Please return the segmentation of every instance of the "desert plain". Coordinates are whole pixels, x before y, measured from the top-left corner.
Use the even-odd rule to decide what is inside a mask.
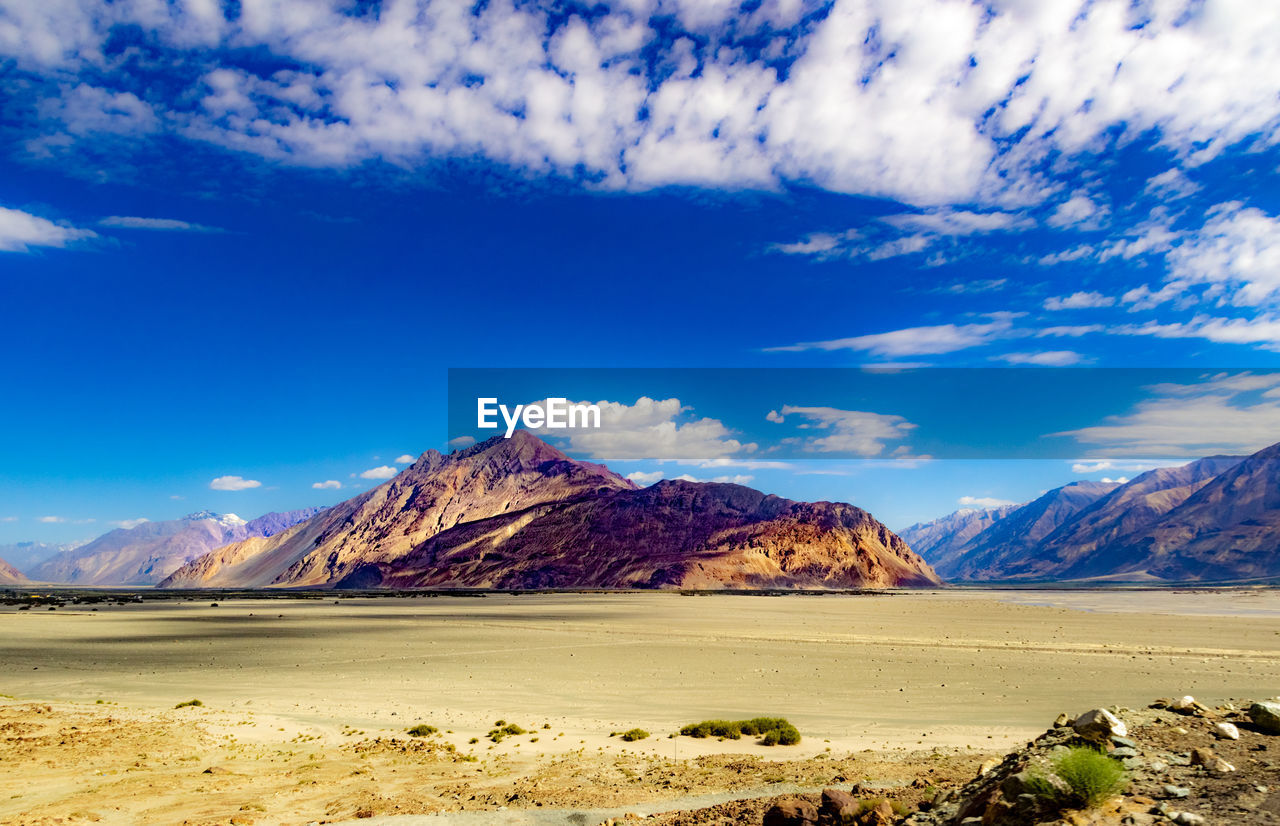
[[[968,779],[983,760],[1036,736],[1059,714],[1101,706],[1144,706],[1154,698],[1190,694],[1209,702],[1280,694],[1280,591],[1268,589],[1015,591],[947,589],[859,594],[761,596],[634,593],[259,597],[192,594],[152,601],[0,609],[0,823],[313,823],[328,822],[593,823],[606,816],[672,812],[724,801],[855,780],[892,796]],[[683,725],[708,718],[741,719],[762,715],[787,717],[804,735],[799,745],[767,747],[741,739],[669,737]],[[517,724],[526,733],[490,740],[497,722]],[[614,734],[636,728],[651,736],[627,743]],[[422,723],[438,730],[423,738],[406,733]]]

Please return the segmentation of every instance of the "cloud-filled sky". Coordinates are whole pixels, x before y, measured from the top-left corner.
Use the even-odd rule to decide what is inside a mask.
[[[389,2],[0,0],[0,340],[7,357],[0,434],[0,541],[77,538],[89,524],[164,517],[205,506],[244,513],[334,501],[379,482],[427,447],[443,447],[447,366],[743,366],[1280,367],[1280,7],[1222,0],[1052,2],[619,0],[597,4]],[[1270,427],[1270,401],[1219,388],[1157,391],[1086,426],[1100,443],[1162,452],[1201,417],[1219,414],[1235,433]],[[901,497],[928,486],[929,504],[1029,498],[1045,480],[1000,475],[997,492],[957,488],[962,477],[855,487],[819,474],[769,477],[752,470],[754,484],[909,515]],[[819,427],[833,445],[892,445],[915,424],[898,410],[846,411],[818,400],[779,399],[776,415]],[[680,438],[721,443],[716,410],[696,411],[706,421]],[[646,451],[616,445],[624,462]]]

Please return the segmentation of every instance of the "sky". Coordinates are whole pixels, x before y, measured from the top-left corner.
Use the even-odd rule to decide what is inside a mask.
[[[581,398],[612,403],[641,429],[631,440],[684,431],[745,445],[776,416],[881,449],[835,474],[830,457],[790,456],[791,467],[706,467],[706,456],[565,445],[638,478],[726,478],[797,498],[851,500],[896,528],[973,504],[1025,500],[1073,479],[1123,478],[1155,460],[1184,461],[1211,440],[1213,452],[1243,452],[1280,439],[1280,400],[1267,369],[1280,366],[1280,7],[1242,2],[955,2],[951,1],[498,3],[159,0],[0,2],[0,542],[84,540],[115,526],[207,509],[244,515],[335,502],[367,489],[426,448],[448,449],[449,368],[765,368],[789,374],[800,368],[1056,368],[1189,369],[1179,380],[1093,387],[1077,456],[920,459],[927,424],[892,406],[780,394],[755,412],[651,385],[581,387]]]

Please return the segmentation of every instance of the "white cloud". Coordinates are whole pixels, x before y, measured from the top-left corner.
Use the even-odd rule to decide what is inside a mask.
[[[657,400],[643,395],[632,404],[603,400],[594,402],[601,410],[600,429],[576,428],[565,431],[533,430],[554,435],[567,434],[570,452],[605,461],[651,460],[697,462],[713,461],[755,451],[757,444],[740,442],[720,420],[696,417],[676,398]]]
[[[1280,105],[1268,67],[1280,64],[1280,10],[1271,4],[1073,2],[976,4],[922,0],[838,2],[799,25],[813,3],[771,1],[745,13],[737,3],[616,0],[584,14],[540,4],[384,5],[378,14],[353,13],[348,5],[286,0],[242,3],[234,20],[217,4],[55,2],[9,3],[0,19],[0,56],[48,83],[40,119],[69,136],[142,135],[162,131],[285,162],[311,166],[352,167],[374,158],[411,166],[427,158],[480,157],[535,174],[583,175],[597,186],[643,188],[674,184],[770,188],[786,181],[934,206],[950,203],[1036,203],[1058,194],[1041,169],[1086,162],[1106,142],[1149,136],[1184,165],[1199,163],[1240,142],[1262,148],[1277,143]],[[112,32],[136,27],[162,62],[209,66],[188,100],[140,99],[131,90],[132,63],[106,57]],[[268,60],[217,64],[222,55],[262,53]],[[82,69],[98,86],[67,82]],[[738,46],[750,38],[761,44],[757,51]]]
[[[1167,201],[1178,200],[1189,196],[1200,190],[1200,186],[1187,177],[1180,169],[1172,168],[1149,179],[1144,189],[1144,193]]]
[[[325,490],[337,490],[342,488],[341,482],[337,480],[325,480],[327,481],[312,483],[312,489]]]
[[[1145,324],[1116,327],[1113,331],[1119,334],[1174,339],[1197,338],[1219,343],[1245,344],[1258,345],[1271,351],[1280,351],[1280,316],[1268,315],[1255,318],[1219,318],[1198,314],[1188,321],[1167,323],[1149,322]]]
[[[1090,445],[1110,456],[1202,456],[1217,453],[1252,453],[1277,441],[1280,437],[1280,374],[1241,374],[1215,374],[1193,384],[1160,384],[1148,388],[1151,395],[1127,413],[1109,417],[1099,425],[1050,435],[1074,437],[1080,444]]]
[[[1100,205],[1084,193],[1076,193],[1071,198],[1057,206],[1055,210],[1048,218],[1046,222],[1051,226],[1060,228],[1073,227],[1080,229],[1096,228],[1107,216],[1109,211],[1104,205]]]
[[[1274,300],[1280,292],[1280,218],[1238,203],[1222,203],[1210,209],[1205,224],[1168,252],[1169,282],[1208,285],[1207,295],[1237,306],[1259,306]]]
[[[402,454],[394,460],[394,464],[413,464],[416,460],[415,456],[408,454]]]
[[[42,523],[51,524],[62,523],[67,521],[64,517],[50,515],[38,517],[38,521]]]
[[[66,226],[35,215],[18,210],[0,207],[0,251],[13,252],[27,252],[33,247],[64,247],[76,241],[96,237],[92,231]]]
[[[19,518],[16,516],[5,516],[0,518],[0,522],[16,522]]]
[[[108,523],[119,528],[127,530],[135,528],[150,521],[148,518],[137,518],[135,519],[130,519],[113,521]]]
[[[662,471],[657,471],[649,472],[638,471],[628,474],[626,478],[634,482],[641,487],[647,487],[661,480],[665,475]]]
[[[1102,477],[1099,481],[1108,484],[1124,484],[1131,480],[1127,477],[1120,476],[1115,478],[1107,477]]]
[[[997,313],[988,323],[948,324],[907,328],[888,332],[824,341],[799,343],[792,345],[768,348],[769,352],[794,352],[810,350],[830,351],[847,349],[887,357],[944,354],[975,347],[983,346],[1013,333],[1012,313]]]
[[[998,211],[981,213],[964,210],[937,209],[921,213],[889,215],[880,219],[885,223],[904,231],[950,236],[981,234],[1027,228],[1034,225],[1033,221],[1021,214]]]
[[[1099,460],[1087,460],[1073,463],[1071,469],[1073,473],[1086,474],[1117,470],[1135,472],[1143,472],[1161,467],[1179,464],[1175,461],[1170,461],[1166,463],[1156,462],[1122,462],[1106,459]]]
[[[957,501],[961,506],[983,508],[994,508],[1017,504],[1014,501],[990,497],[961,496]]]
[[[753,481],[754,477],[750,475],[725,475],[709,478],[700,478],[686,473],[675,477],[674,479],[688,482],[703,483],[709,482],[714,483],[726,483],[742,485],[746,485]]]
[[[98,225],[114,228],[165,231],[178,231],[212,233],[223,232],[219,228],[173,219],[154,218],[127,216],[110,216],[100,220]]]
[[[464,449],[472,446],[476,444],[476,438],[469,436],[460,436],[449,440],[447,444],[450,449]]]
[[[1078,309],[1102,308],[1113,306],[1116,302],[1116,298],[1109,296],[1105,296],[1097,292],[1087,291],[1079,291],[1064,297],[1051,297],[1044,302],[1044,308],[1051,311]]]
[[[825,435],[785,441],[800,444],[805,451],[827,453],[847,453],[862,457],[882,456],[888,443],[900,441],[908,437],[916,425],[897,415],[839,409],[830,407],[811,407],[786,405],[781,408],[781,415],[770,420],[780,424],[792,415],[804,421],[798,428],[820,430]]]
[[[926,252],[940,244],[948,243],[957,238],[1000,231],[1009,231],[1031,227],[1034,222],[1020,214],[1000,211],[978,212],[940,208],[922,212],[895,214],[879,217],[879,224],[859,230],[852,229],[837,233],[810,233],[797,242],[770,245],[771,251],[794,255],[808,255],[819,259],[846,258],[874,261]]]
[[[1080,364],[1085,361],[1084,357],[1075,351],[1065,350],[1058,350],[1054,351],[1026,352],[1007,353],[992,358],[1011,364],[1050,367],[1062,367]]]
[[[261,487],[261,482],[256,480],[246,479],[237,475],[227,475],[215,478],[209,484],[209,488],[213,490],[224,491],[238,491]]]
[[[385,466],[375,467],[364,471],[359,474],[360,478],[371,480],[384,480],[392,478],[397,475],[399,471],[395,467]]]

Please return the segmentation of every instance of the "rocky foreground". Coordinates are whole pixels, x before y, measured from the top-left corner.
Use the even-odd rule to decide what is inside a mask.
[[[660,816],[665,826],[763,822],[764,826],[1055,826],[1133,826],[1243,824],[1261,826],[1280,823],[1280,700],[1226,704],[1212,709],[1187,696],[1176,700],[1158,700],[1146,709],[1092,709],[1073,719],[1062,714],[1051,728],[1023,748],[983,764],[976,777],[959,788],[939,789],[922,796],[920,780],[900,790],[866,792],[858,785],[828,788],[817,794],[732,803],[703,810]],[[1055,774],[1055,763],[1061,756],[1081,747],[1092,749],[1117,764],[1121,788],[1088,807],[1073,797],[1075,787]]]

